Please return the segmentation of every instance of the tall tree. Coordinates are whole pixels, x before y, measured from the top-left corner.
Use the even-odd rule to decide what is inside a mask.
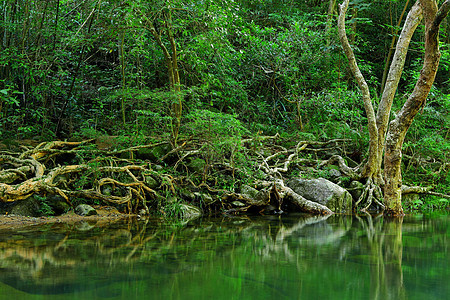
[[[160,8],[154,8],[148,12],[143,11],[139,6],[135,6],[134,9],[141,17],[145,28],[148,29],[159,47],[163,53],[167,68],[170,88],[174,95],[174,99],[171,103],[172,125],[172,137],[174,144],[176,144],[179,130],[181,125],[182,107],[181,82],[179,73],[177,44],[175,38],[173,17],[174,11],[184,10],[182,9],[176,9],[170,1],[163,1],[163,2]]]
[[[370,95],[369,88],[357,64],[355,56],[348,41],[345,29],[345,17],[348,6],[350,0],[345,0],[340,6],[340,13],[338,21],[339,36],[345,53],[349,61],[350,68],[362,92],[365,110],[367,115],[370,141],[368,160],[361,172],[361,178],[366,179],[366,186],[363,194],[356,204],[358,205],[366,196],[367,200],[362,208],[367,209],[374,200],[384,208],[378,199],[381,195],[379,186],[384,186],[384,201],[386,208],[385,214],[396,215],[402,215],[401,196],[402,179],[401,174],[401,152],[406,133],[416,115],[425,102],[435,78],[440,58],[438,37],[440,25],[447,15],[450,9],[450,0],[446,0],[439,9],[435,0],[417,0],[409,12],[398,40],[396,48],[376,115]],[[421,74],[412,93],[394,120],[389,125],[389,118],[394,97],[403,69],[409,45],[413,34],[423,17],[425,21],[425,55]],[[383,150],[384,149],[384,179],[382,175]]]

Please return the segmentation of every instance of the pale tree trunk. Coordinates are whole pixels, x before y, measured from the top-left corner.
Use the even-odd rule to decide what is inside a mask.
[[[392,32],[393,35],[390,47],[389,48],[388,55],[386,59],[385,66],[383,72],[382,80],[381,89],[380,93],[383,93],[385,86],[386,80],[387,74],[388,76],[389,65],[391,58],[393,50],[394,45],[396,40],[396,36],[398,32],[398,29],[396,29],[395,32]],[[397,24],[397,28],[400,27],[403,17],[409,3],[409,0],[407,0],[404,7]],[[406,21],[405,24],[408,24],[408,21]],[[391,24],[392,26],[392,21]]]
[[[378,157],[377,176],[382,177],[381,171],[385,142],[385,138],[388,126],[390,113],[393,101],[403,69],[409,46],[411,39],[417,27],[420,23],[422,19],[422,10],[418,0],[411,9],[407,16],[404,26],[398,40],[392,62],[390,67],[385,85],[378,108],[376,122],[378,130],[378,144],[377,148],[378,152]]]
[[[340,11],[338,21],[338,25],[339,37],[345,54],[349,61],[349,65],[352,72],[362,93],[364,107],[367,115],[370,141],[369,144],[369,158],[362,172],[362,176],[366,178],[372,177],[376,170],[378,158],[377,144],[378,138],[378,133],[375,114],[370,95],[369,88],[357,64],[356,59],[347,37],[345,29],[345,16],[348,8],[349,0],[345,0],[343,4],[339,5]]]
[[[349,0],[345,0],[340,6],[340,13],[338,21],[339,36],[345,53],[349,61],[350,68],[361,90],[365,109],[367,115],[370,141],[368,160],[361,173],[361,179],[367,179],[366,187],[369,192],[368,196],[370,201],[374,189],[369,185],[384,186],[384,195],[387,208],[386,214],[402,215],[401,202],[401,148],[407,131],[419,109],[423,106],[433,83],[436,74],[440,56],[438,45],[438,36],[440,23],[448,14],[450,0],[445,0],[438,12],[436,0],[418,0],[412,8],[408,15],[399,38],[378,109],[376,119],[370,96],[368,87],[356,63],[356,59],[348,41],[345,30],[345,16],[348,6]],[[403,69],[410,41],[415,30],[422,19],[425,14],[426,31],[425,48],[425,59],[420,77],[413,92],[391,125],[385,142],[385,139],[393,100]],[[386,151],[384,160],[385,168],[383,181],[381,169],[386,142]],[[361,197],[356,204],[360,203]]]
[[[426,99],[430,91],[436,75],[440,58],[439,44],[438,39],[440,25],[450,10],[450,0],[446,0],[438,11],[436,0],[420,0],[420,5],[423,11],[425,22],[425,56],[423,66],[418,80],[412,93],[396,117],[390,124],[386,140],[385,167],[385,181],[384,195],[386,207],[386,214],[395,215],[403,215],[401,203],[401,188],[402,182],[401,169],[402,147],[406,133],[416,115],[425,104]]]

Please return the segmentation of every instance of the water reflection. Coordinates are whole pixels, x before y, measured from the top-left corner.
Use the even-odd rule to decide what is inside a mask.
[[[403,218],[388,219],[377,216],[373,218],[369,214],[364,217],[356,217],[361,227],[365,230],[367,238],[367,251],[371,259],[370,263],[371,287],[371,299],[405,299],[405,290],[403,282],[402,263],[402,228]]]
[[[435,299],[449,294],[447,284],[449,277],[447,253],[449,217],[434,220],[420,219],[386,219],[380,216],[350,216],[312,217],[305,214],[286,217],[246,217],[196,220],[184,225],[162,223],[157,220],[139,221],[135,220],[103,226],[96,224],[57,225],[0,232],[0,299],[13,296],[27,295],[27,300],[34,295],[48,295],[91,298],[106,297],[114,299],[149,297],[153,299],[228,299],[232,296],[237,299],[258,298],[308,299],[313,297],[323,299]],[[426,277],[433,273],[433,284],[437,285],[432,292],[427,292],[430,282]]]

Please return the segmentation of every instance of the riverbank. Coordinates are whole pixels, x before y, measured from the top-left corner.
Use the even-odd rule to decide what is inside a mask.
[[[62,223],[67,224],[76,224],[86,222],[94,226],[104,226],[124,219],[137,217],[135,215],[120,213],[116,208],[108,206],[93,206],[97,212],[97,215],[85,216],[81,216],[72,211],[72,210],[64,214],[57,216],[52,216],[32,217],[16,215],[0,215],[0,230],[7,230],[23,228],[24,227],[37,226],[49,224],[58,224]]]

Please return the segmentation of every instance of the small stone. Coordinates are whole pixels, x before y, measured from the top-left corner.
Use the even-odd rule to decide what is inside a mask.
[[[147,211],[144,209],[140,209],[138,213],[140,216],[148,215],[148,211]]]
[[[91,206],[86,204],[79,204],[75,209],[75,213],[81,216],[86,216],[97,215],[97,211]]]
[[[201,216],[202,215],[202,211],[198,208],[194,206],[185,204],[181,204],[180,207],[180,209],[182,213],[182,218],[186,220],[187,219],[193,219]]]
[[[361,182],[357,181],[352,181],[350,184],[348,191],[350,192],[354,201],[357,201],[362,194],[363,192],[364,186]]]
[[[248,185],[242,185],[241,188],[241,194],[242,194],[248,197],[248,198],[255,199],[259,191],[252,187]]]
[[[158,187],[159,187],[160,184],[151,176],[145,176],[145,181],[148,187],[152,189],[154,189]]]
[[[191,160],[187,165],[190,170],[195,173],[201,174],[204,172],[206,164],[206,161],[200,158],[196,158],[192,160]]]
[[[329,175],[333,182],[339,180],[339,179],[342,175],[340,171],[335,169],[330,169],[329,171]]]
[[[211,204],[213,202],[213,198],[208,194],[204,193],[194,192],[193,194],[200,200],[207,204]]]

